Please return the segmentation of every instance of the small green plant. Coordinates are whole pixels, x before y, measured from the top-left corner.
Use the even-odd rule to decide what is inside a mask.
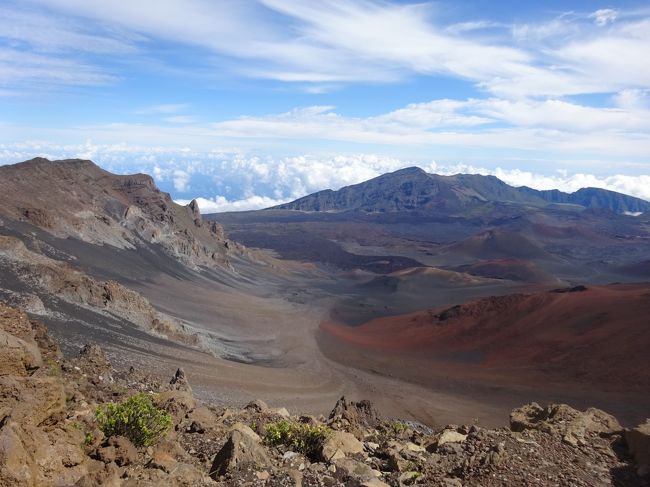
[[[144,393],[139,393],[127,398],[123,403],[115,403],[111,402],[98,407],[95,412],[95,417],[102,431],[107,437],[118,435],[126,437],[136,446],[149,446],[155,443],[172,428],[172,418],[166,411],[155,406],[151,397]]]
[[[283,419],[266,425],[266,429],[265,440],[267,444],[274,445],[284,445],[311,458],[315,457],[317,453],[331,433],[331,429],[324,425],[318,425],[314,426],[296,421]]]
[[[399,436],[404,433],[408,430],[408,426],[401,422],[397,421],[386,421],[383,425],[386,431],[394,436]]]
[[[415,473],[419,473],[419,468],[417,464],[413,461],[409,461],[405,463],[404,470],[409,471]]]
[[[84,439],[84,445],[86,446],[90,445],[94,442],[95,438],[93,432],[86,432]]]
[[[402,481],[405,485],[409,485],[417,483],[422,479],[423,479],[424,475],[420,472],[416,471],[407,471],[403,476]]]

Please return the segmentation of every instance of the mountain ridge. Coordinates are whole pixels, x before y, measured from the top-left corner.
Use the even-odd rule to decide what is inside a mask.
[[[343,212],[348,211],[377,212],[422,211],[456,212],[478,207],[489,202],[496,202],[541,207],[553,204],[569,204],[581,206],[586,209],[591,208],[608,209],[618,214],[646,212],[650,210],[650,202],[625,194],[598,188],[584,188],[572,193],[566,193],[559,190],[536,190],[525,186],[515,187],[507,184],[493,175],[465,174],[445,175],[431,174],[418,167],[413,166],[384,174],[372,179],[336,190],[326,189],[268,209]]]
[[[171,256],[192,267],[199,265],[228,266],[228,256],[236,246],[234,242],[227,242],[222,227],[216,222],[203,223],[196,200],[185,206],[177,205],[169,194],[158,189],[152,177],[146,174],[119,175],[108,172],[89,160],[71,159],[52,161],[45,158],[35,158],[17,164],[0,166],[0,216],[34,225],[58,237],[71,237],[90,243],[128,249],[144,245],[159,245]]]

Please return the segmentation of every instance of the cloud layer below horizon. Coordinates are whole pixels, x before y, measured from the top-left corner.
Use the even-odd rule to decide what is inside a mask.
[[[104,146],[86,144],[79,146],[34,147],[25,145],[10,147],[0,145],[0,165],[43,155],[51,159],[70,158],[81,158],[94,160],[107,170],[120,174],[142,172],[152,175],[160,188],[173,194],[177,203],[186,204],[196,198],[203,213],[260,209],[283,203],[325,189],[339,189],[344,186],[359,183],[388,172],[415,165],[430,173],[448,175],[463,173],[494,175],[512,186],[526,186],[536,189],[557,189],[571,193],[583,187],[596,187],[624,193],[650,201],[650,176],[633,176],[618,174],[604,176],[585,172],[571,172],[564,170],[546,173],[499,167],[492,168],[463,164],[441,164],[434,161],[413,161],[373,154],[340,155],[331,157],[320,157],[305,155],[281,158],[249,156],[239,153],[215,152],[197,152],[187,149],[171,150],[165,147]]]

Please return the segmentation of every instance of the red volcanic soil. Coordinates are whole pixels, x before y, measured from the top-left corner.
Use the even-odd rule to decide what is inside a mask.
[[[518,374],[522,371],[547,374],[562,382],[592,383],[597,387],[603,387],[638,390],[650,386],[650,284],[618,284],[571,292],[546,292],[491,297],[444,309],[435,309],[375,319],[357,327],[350,327],[332,322],[322,322],[321,330],[331,336],[362,349],[374,349],[411,357],[427,357],[433,360],[463,363],[482,369],[493,369]]]

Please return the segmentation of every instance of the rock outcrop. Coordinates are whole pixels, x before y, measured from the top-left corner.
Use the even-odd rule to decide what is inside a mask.
[[[186,207],[173,202],[169,194],[160,191],[150,176],[144,174],[116,175],[103,170],[89,160],[72,160],[52,161],[42,158],[36,158],[29,161],[0,167],[0,216],[33,225],[61,238],[71,237],[94,244],[130,249],[151,245],[160,246],[166,253],[191,267],[204,266],[228,266],[228,255],[241,249],[238,245],[225,239],[223,229],[213,221],[209,228],[203,225],[198,203],[194,200]]]
[[[563,404],[551,404],[544,408],[535,403],[531,403],[520,408],[513,410],[510,416],[510,426],[512,430],[520,432],[529,429],[535,429],[546,432],[561,435],[564,442],[574,446],[587,444],[590,436],[601,435],[609,435],[622,432],[623,428],[615,418],[604,411],[594,408],[589,408],[583,413]]]
[[[630,452],[634,457],[637,464],[637,471],[640,476],[646,476],[650,475],[650,419],[644,423],[626,431],[625,436]]]
[[[112,280],[106,281],[97,280],[65,262],[61,262],[29,250],[22,241],[14,237],[0,236],[0,261],[9,266],[16,275],[34,288],[68,302],[74,304],[124,319],[138,326],[146,331],[191,345],[198,344],[198,338],[173,319],[159,312],[140,294]]]
[[[248,468],[254,471],[262,469],[269,466],[270,461],[266,452],[262,445],[262,441],[260,437],[247,426],[241,423],[236,423],[233,427],[225,444],[216,455],[213,461],[210,474],[215,480],[229,473],[231,474],[235,473],[242,474],[244,469]]]

